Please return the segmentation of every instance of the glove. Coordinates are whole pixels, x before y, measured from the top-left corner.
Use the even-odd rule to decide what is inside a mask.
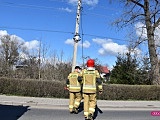
[[[69,90],[69,88],[65,86],[64,88],[65,90]]]

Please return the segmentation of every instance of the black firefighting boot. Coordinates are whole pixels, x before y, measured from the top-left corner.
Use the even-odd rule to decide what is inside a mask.
[[[85,118],[85,120],[92,120],[94,119]]]
[[[78,108],[73,107],[73,110],[75,114],[78,114]]]
[[[88,120],[93,120],[93,115],[90,113],[88,116]]]
[[[74,112],[75,111],[70,111],[70,114],[73,114]]]
[[[85,119],[85,120],[89,120],[86,116]]]

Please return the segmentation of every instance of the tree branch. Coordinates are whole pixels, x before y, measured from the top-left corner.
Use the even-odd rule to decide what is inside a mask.
[[[155,24],[153,26],[154,29],[160,25],[160,17],[159,17]]]
[[[145,7],[137,1],[133,0],[127,0],[130,1],[143,8]]]

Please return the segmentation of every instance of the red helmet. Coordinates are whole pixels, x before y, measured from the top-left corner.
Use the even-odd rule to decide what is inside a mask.
[[[89,59],[87,62],[87,67],[94,67],[95,65],[95,61],[93,59]]]

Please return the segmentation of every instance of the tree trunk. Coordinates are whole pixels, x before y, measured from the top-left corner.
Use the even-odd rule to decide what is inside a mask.
[[[148,46],[150,59],[151,65],[151,72],[153,84],[157,84],[156,85],[160,84],[159,74],[159,70],[158,57],[156,52],[156,48],[154,36],[154,30],[153,26],[151,22],[151,18],[149,8],[149,2],[148,0],[144,0],[144,7],[145,19],[147,32],[148,42]]]

